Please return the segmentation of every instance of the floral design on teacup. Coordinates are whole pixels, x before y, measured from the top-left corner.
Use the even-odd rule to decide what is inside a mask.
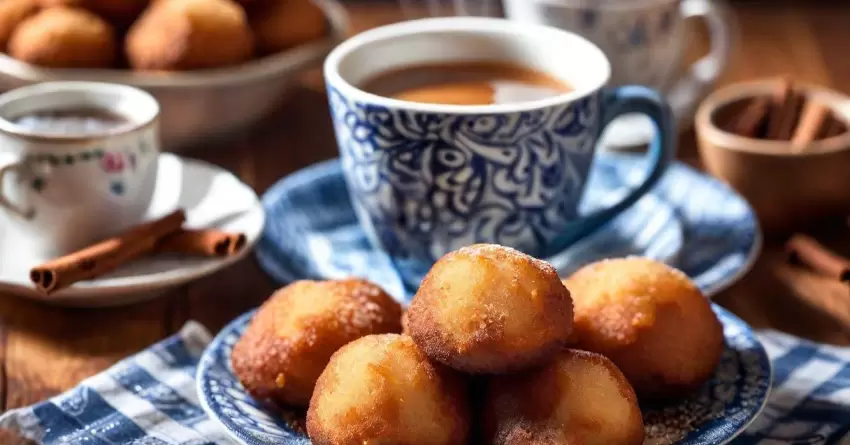
[[[48,154],[30,155],[25,158],[25,163],[30,166],[24,180],[28,181],[32,190],[37,193],[43,193],[49,185],[49,178],[53,170],[57,168],[65,168],[84,167],[96,163],[98,169],[109,177],[107,188],[112,195],[123,196],[126,191],[125,174],[131,174],[135,172],[139,163],[139,158],[154,153],[152,146],[145,138],[131,145],[112,149],[106,149],[99,147],[63,154]]]
[[[594,94],[571,103],[538,110],[505,114],[445,114],[394,109],[349,101],[331,87],[329,93],[342,164],[356,205],[371,227],[366,227],[393,257],[432,260],[460,247],[477,242],[490,242],[514,246],[529,252],[540,252],[576,218],[576,209],[593,155],[599,120],[599,96]]]

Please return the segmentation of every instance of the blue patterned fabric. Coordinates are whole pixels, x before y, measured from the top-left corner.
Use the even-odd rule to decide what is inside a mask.
[[[5,413],[0,419],[0,427],[14,429],[24,436],[42,445],[225,445],[262,443],[245,439],[228,436],[225,429],[205,414],[196,391],[195,375],[203,349],[211,340],[209,333],[199,324],[190,322],[179,334],[121,362],[103,373],[90,378],[66,393],[34,406]],[[773,388],[766,408],[744,434],[731,442],[735,445],[837,445],[850,443],[850,349],[815,344],[773,331],[758,332],[758,337],[770,357],[773,367]],[[234,405],[226,414],[234,419],[234,424],[247,419],[245,427],[257,432],[257,426],[266,423],[270,432],[275,422],[269,415],[252,409],[249,403]],[[727,340],[746,348],[748,340],[735,332],[735,323],[726,326]],[[310,442],[293,436],[292,440],[273,442],[282,445],[306,445]],[[717,397],[724,397],[725,391],[721,384],[713,390]],[[236,329],[240,326],[238,319],[232,326]],[[230,341],[225,334],[221,342]]]

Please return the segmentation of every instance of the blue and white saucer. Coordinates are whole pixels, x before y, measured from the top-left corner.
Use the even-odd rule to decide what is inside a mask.
[[[670,264],[686,272],[707,295],[713,295],[729,285],[748,271],[760,250],[761,234],[756,217],[747,202],[726,185],[683,164],[674,163],[654,190],[625,212],[595,233],[558,255],[548,259],[564,277],[585,264],[604,258],[638,255],[650,257]],[[283,179],[269,189],[261,200],[268,216],[264,233],[256,248],[257,257],[263,269],[281,283],[302,279],[325,279],[358,276],[370,279],[399,299],[406,300],[410,297],[388,257],[381,251],[372,248],[356,218],[338,161],[332,160],[305,168]],[[640,182],[645,171],[642,157],[622,154],[608,154],[597,157],[582,205],[583,212],[606,205]]]
[[[656,445],[718,445],[726,443],[736,437],[754,420],[766,403],[772,376],[770,361],[764,349],[749,326],[744,322],[716,304],[714,308],[724,328],[726,347],[715,375],[698,393],[677,403],[654,408],[643,408],[647,442]],[[209,416],[220,424],[238,443],[246,445],[309,445],[310,441],[303,431],[303,415],[277,408],[273,411],[256,401],[246,392],[233,373],[230,364],[232,348],[247,327],[253,314],[253,310],[237,318],[221,331],[207,348],[201,358],[196,376],[198,392],[202,406]]]

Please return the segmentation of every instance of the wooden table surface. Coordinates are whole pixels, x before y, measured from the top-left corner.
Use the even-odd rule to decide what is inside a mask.
[[[104,369],[118,360],[176,332],[187,320],[198,320],[214,332],[234,317],[262,302],[276,288],[251,256],[235,266],[182,287],[161,298],[127,307],[93,310],[57,308],[9,295],[0,295],[0,411],[30,405],[72,387],[81,380]],[[850,30],[847,26],[850,3],[802,1],[737,2],[734,7],[740,29],[738,43],[723,83],[787,73],[798,79],[823,84],[850,94],[850,59],[847,55]],[[193,150],[192,155],[230,169],[260,194],[282,176],[315,162],[336,156],[336,149],[320,76],[315,72],[306,74],[301,85],[274,116],[254,130],[225,142]],[[825,342],[850,345],[850,333],[838,319],[850,320],[850,304],[842,303],[848,292],[845,287],[782,265],[779,240],[767,239],[762,256],[745,278],[715,298],[757,328],[773,328]],[[361,1],[349,6],[354,28],[358,30],[397,20],[395,6]],[[681,137],[681,159],[698,165],[693,133],[687,132]],[[706,51],[707,44],[700,26],[695,26],[689,36],[691,59]],[[814,234],[834,246],[842,239],[850,240],[841,230],[825,228]],[[803,300],[830,296],[834,314],[830,316]],[[0,432],[0,444],[22,444],[27,442]]]

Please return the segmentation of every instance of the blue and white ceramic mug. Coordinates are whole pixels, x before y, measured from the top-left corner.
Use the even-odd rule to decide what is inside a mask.
[[[434,261],[445,253],[470,244],[484,242],[510,246],[541,258],[557,253],[598,228],[637,201],[659,180],[674,153],[674,126],[669,108],[654,90],[634,85],[607,90],[611,66],[602,51],[583,37],[560,29],[490,18],[454,17],[416,20],[381,27],[354,36],[332,51],[324,65],[333,120],[343,167],[355,210],[372,243],[389,254],[408,286],[415,286]],[[509,62],[542,71],[566,82],[574,90],[561,95],[524,103],[467,106],[414,103],[375,95],[359,89],[358,85],[377,74],[412,65],[471,60]],[[647,115],[660,130],[648,153],[648,171],[645,180],[614,206],[586,216],[577,212],[601,132],[616,116],[636,112]]]

